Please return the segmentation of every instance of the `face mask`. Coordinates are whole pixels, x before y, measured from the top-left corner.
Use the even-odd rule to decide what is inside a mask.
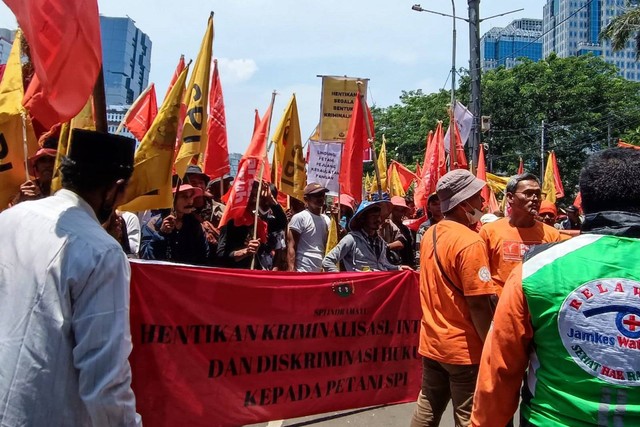
[[[470,213],[466,211],[465,212],[466,215],[470,225],[473,225],[480,221],[480,219],[484,214],[481,210],[474,208],[472,213]]]

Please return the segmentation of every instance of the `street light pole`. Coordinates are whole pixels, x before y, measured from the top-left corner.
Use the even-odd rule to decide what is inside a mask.
[[[455,93],[456,71],[455,61],[456,57],[456,19],[455,0],[451,0],[452,6],[452,23],[453,27],[452,36],[452,57],[451,80],[451,90],[450,113],[450,149],[449,153],[450,159],[450,170],[457,169],[456,141],[455,140],[456,135],[455,128],[455,117],[454,113],[455,107]]]

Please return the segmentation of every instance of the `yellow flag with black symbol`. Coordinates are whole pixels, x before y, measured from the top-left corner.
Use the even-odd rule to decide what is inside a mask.
[[[306,185],[307,178],[305,166],[305,159],[303,153],[302,140],[298,115],[296,98],[294,93],[273,136],[275,147],[274,158],[282,170],[277,174],[279,181],[275,183],[281,191],[286,194],[299,200],[304,200],[303,192]]]
[[[33,155],[38,150],[37,141],[28,115],[22,104],[24,93],[21,59],[21,47],[22,33],[18,30],[7,62],[4,75],[0,83],[0,210],[6,208],[11,200],[19,191],[20,185],[27,180],[27,174],[25,162],[25,158]]]
[[[213,43],[213,13],[211,13],[208,22],[207,28],[201,44],[200,51],[196,60],[186,93],[186,102],[187,108],[180,141],[181,145],[175,161],[175,170],[180,179],[184,177],[187,168],[194,159],[198,161],[199,156],[205,154],[207,143],[207,132],[208,102],[211,62]]]
[[[133,174],[128,182],[125,190],[124,203],[119,209],[133,212],[154,209],[171,208],[173,203],[171,179],[172,175],[172,164],[176,137],[178,130],[179,112],[189,66],[185,66],[163,103],[149,130],[144,137],[135,153]]]

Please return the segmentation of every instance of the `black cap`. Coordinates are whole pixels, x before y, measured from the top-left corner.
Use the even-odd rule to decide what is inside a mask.
[[[205,185],[210,181],[210,177],[204,173],[202,171],[200,167],[196,165],[190,164],[192,165],[188,165],[185,175],[196,175],[201,176],[204,181],[205,181]],[[187,176],[187,180],[188,182],[188,178]]]
[[[94,131],[81,129],[72,129],[71,134],[71,138],[67,154],[67,158],[75,162],[78,166],[89,168],[97,172],[118,173],[130,174],[133,169],[134,163],[135,140],[127,137]]]

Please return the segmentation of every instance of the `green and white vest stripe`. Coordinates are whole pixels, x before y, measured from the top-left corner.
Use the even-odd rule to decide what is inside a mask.
[[[534,334],[534,342],[520,415],[530,424],[536,426],[640,426],[640,263],[640,239],[586,234],[553,246],[535,255],[523,265],[523,290],[530,311]]]

